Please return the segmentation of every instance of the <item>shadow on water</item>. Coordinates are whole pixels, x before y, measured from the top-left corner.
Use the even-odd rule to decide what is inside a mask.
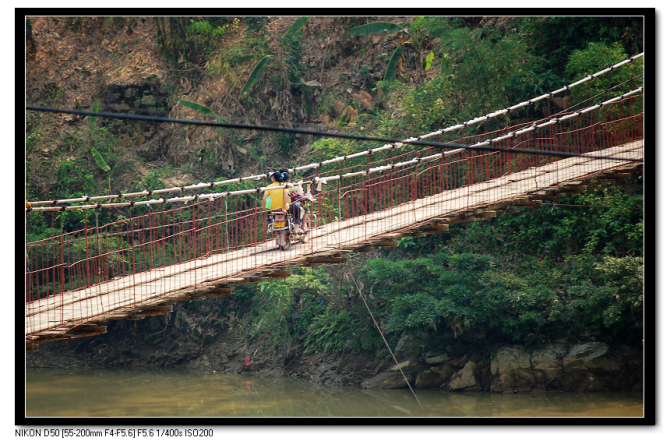
[[[301,380],[286,378],[273,379],[221,374],[203,374],[179,371],[78,371],[48,370],[28,370],[26,388],[26,416],[112,416],[235,417],[246,416],[269,417],[389,417],[422,417],[423,413],[409,390],[370,390],[353,387],[336,387],[314,384]],[[421,390],[416,392],[428,416],[443,417],[643,417],[642,395],[622,392],[579,393],[547,393],[527,395],[505,395],[475,392],[449,392],[434,390]]]

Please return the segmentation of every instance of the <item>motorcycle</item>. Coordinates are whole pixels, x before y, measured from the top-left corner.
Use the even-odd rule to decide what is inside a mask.
[[[289,213],[281,211],[276,211],[270,212],[270,220],[268,224],[268,235],[275,235],[278,249],[282,251],[288,251],[293,244],[302,243],[307,242],[309,232],[316,227],[317,216],[310,211],[308,207],[304,206],[306,212],[302,215],[305,216],[305,230],[299,233],[294,221],[293,215]]]
[[[291,243],[290,236],[292,231],[295,231],[295,226],[293,222],[293,217],[291,214],[281,211],[274,211],[270,213],[270,221],[268,224],[268,236],[273,234],[276,236],[276,240],[279,250],[284,251],[289,250]]]

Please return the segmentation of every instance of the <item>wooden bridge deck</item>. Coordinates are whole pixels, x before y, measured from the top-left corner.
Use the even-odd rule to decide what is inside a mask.
[[[562,160],[482,183],[444,192],[378,212],[328,224],[311,232],[309,243],[293,246],[289,252],[278,251],[273,240],[258,245],[124,277],[80,290],[72,291],[27,304],[25,330],[27,338],[36,340],[64,334],[73,327],[86,322],[99,322],[131,316],[139,309],[191,298],[194,291],[206,292],[218,286],[252,281],[263,273],[267,275],[274,271],[308,263],[313,258],[319,256],[337,255],[421,229],[434,229],[436,223],[458,222],[453,216],[466,212],[476,215],[474,209],[518,204],[529,199],[539,199],[550,195],[541,193],[547,189],[567,191],[583,188],[584,180],[609,171],[628,168],[642,164],[617,160],[589,159],[583,157]],[[596,152],[600,156],[620,156],[643,159],[643,140]]]

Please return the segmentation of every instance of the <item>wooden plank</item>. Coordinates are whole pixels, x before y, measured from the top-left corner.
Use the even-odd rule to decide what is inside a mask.
[[[424,237],[427,235],[426,231],[425,231],[421,230],[423,231],[418,231],[406,233],[403,237]]]
[[[129,314],[129,315],[124,318],[126,319],[135,321],[144,319],[146,316],[143,314]]]
[[[370,247],[362,247],[356,249],[355,252],[362,253],[368,253],[374,251],[374,248]]]
[[[272,281],[283,280],[290,276],[278,276],[276,277],[266,277],[260,278],[260,281],[263,282]]]
[[[139,314],[145,317],[165,315],[173,312],[173,305],[162,305],[160,306],[155,306],[144,308],[145,307],[140,308]]]
[[[218,288],[211,291],[202,295],[217,294],[224,294],[222,293],[229,294],[234,294],[235,290],[235,287],[226,287],[224,288]]]
[[[492,218],[494,216],[485,216],[487,217],[481,216],[471,216],[466,218],[454,221],[448,222],[448,224],[456,224],[473,222],[478,221],[488,220]]]
[[[375,243],[371,246],[378,247],[386,247],[390,248],[399,246],[399,242],[396,240],[385,240],[387,241],[383,241]]]
[[[308,262],[311,264],[312,263],[332,263],[330,264],[341,263],[346,262],[346,258],[342,257],[317,257],[315,258],[308,258]]]
[[[194,300],[208,299],[215,298],[230,297],[232,293],[220,293],[218,294],[211,294],[201,295],[194,298]]]
[[[107,326],[93,325],[84,324],[79,326],[78,326],[69,330],[68,333],[69,334],[96,333],[107,333]]]
[[[237,277],[238,278],[232,278],[220,279],[219,278],[218,283],[223,284],[242,282],[245,281],[245,278],[241,278]]]
[[[292,275],[292,272],[288,270],[275,270],[265,274],[267,275],[264,276],[283,277],[288,277]]]
[[[402,237],[402,233],[394,233],[388,234],[388,233],[378,237],[381,238],[389,240],[396,239]]]
[[[486,207],[484,207],[484,211],[498,211],[505,208],[511,204],[508,202],[505,203],[503,203],[493,204]]]
[[[65,336],[61,336],[47,337],[39,339],[38,339],[36,344],[41,344],[56,341],[66,340],[70,338],[66,334]]]
[[[158,306],[141,307],[140,309],[142,313],[157,312],[164,312],[166,313],[173,312],[173,305],[156,305]],[[225,288],[231,290],[232,289],[234,292],[234,288]]]
[[[68,334],[69,338],[71,339],[88,337],[100,335],[101,333],[99,332],[83,333],[84,332],[80,333]]]
[[[146,317],[157,316],[166,315],[170,313],[171,312],[165,312],[157,311],[155,312],[142,312],[141,316]]]
[[[525,202],[516,202],[510,205],[517,206],[538,206],[542,205],[542,202],[540,201],[529,201]]]

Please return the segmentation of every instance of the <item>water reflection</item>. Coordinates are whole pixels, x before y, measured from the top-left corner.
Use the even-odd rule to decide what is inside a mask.
[[[262,416],[267,417],[313,416],[418,417],[424,415],[409,390],[369,390],[352,387],[334,387],[319,385],[296,379],[271,379],[222,374],[201,374],[177,371],[85,371],[31,370],[27,372],[26,397],[26,416],[109,416],[114,417],[137,416],[214,417]],[[434,390],[422,390],[416,392],[428,416],[449,417],[594,417],[612,416],[643,417],[642,394],[624,393],[547,393],[528,395],[504,395],[485,393],[452,393]]]

